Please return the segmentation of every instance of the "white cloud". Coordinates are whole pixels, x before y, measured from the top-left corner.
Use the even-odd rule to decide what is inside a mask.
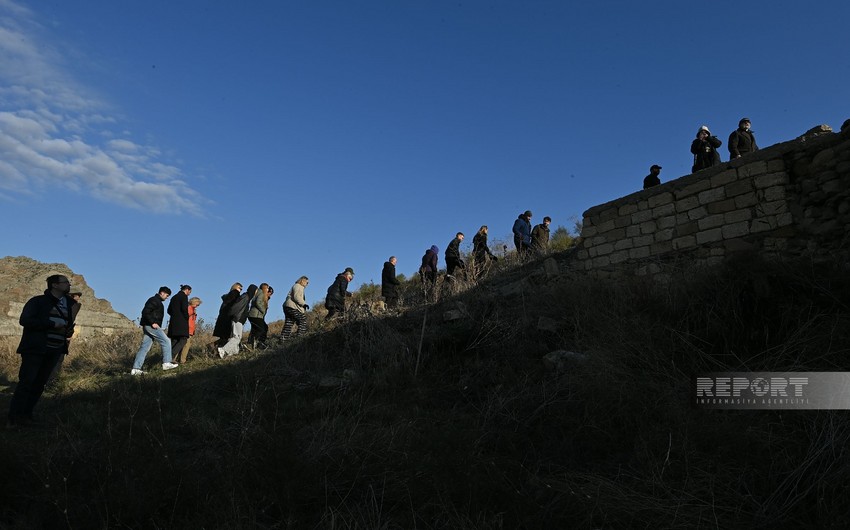
[[[0,192],[0,197],[7,200],[15,195],[28,195],[39,189],[58,186],[88,194],[103,201],[158,213],[185,213],[201,215],[203,204],[210,202],[189,185],[181,169],[160,159],[160,151],[155,147],[142,145],[117,135],[131,136],[127,131],[117,133],[106,128],[118,123],[109,114],[108,105],[88,95],[90,91],[62,67],[63,57],[51,44],[46,31],[38,24],[32,11],[9,0],[0,0]]]

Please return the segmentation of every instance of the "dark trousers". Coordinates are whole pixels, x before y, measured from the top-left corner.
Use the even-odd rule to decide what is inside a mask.
[[[331,307],[326,306],[328,313],[326,317],[326,320],[330,319],[336,315],[337,314],[344,314],[345,310],[344,307],[341,308],[333,306]]]
[[[396,308],[398,305],[399,296],[397,295],[393,296],[384,296],[385,301],[387,308],[392,309]]]
[[[450,258],[446,260],[447,268],[447,275],[453,275],[457,268],[458,269],[464,270],[464,263],[460,260]]]
[[[288,339],[291,336],[293,325],[297,325],[296,337],[307,331],[307,318],[306,314],[292,308],[284,306],[285,323],[283,328],[282,335],[284,339]],[[329,309],[329,316],[331,314]]]
[[[31,353],[21,354],[21,366],[19,372],[19,380],[10,404],[9,423],[20,423],[32,419],[34,407],[40,398],[43,392],[48,379],[59,360],[65,353],[57,349],[49,350],[42,354],[35,354]]]
[[[260,347],[264,347],[268,336],[268,325],[263,318],[253,317],[248,317],[251,324],[251,329],[248,340],[249,344],[255,344]]]
[[[171,349],[175,359],[178,357],[183,350],[189,338],[190,337],[172,337],[170,341],[171,343]]]

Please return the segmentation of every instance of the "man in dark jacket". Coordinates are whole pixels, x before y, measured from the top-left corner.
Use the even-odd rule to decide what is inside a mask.
[[[348,284],[353,279],[354,273],[353,269],[348,266],[342,273],[338,274],[333,284],[328,289],[325,304],[328,313],[325,320],[330,319],[337,313],[344,314],[345,310],[345,298],[353,295],[347,291]]]
[[[67,294],[71,291],[69,279],[63,275],[53,275],[47,278],[47,288],[42,295],[31,298],[25,305],[20,316],[19,323],[24,329],[17,352],[21,355],[21,364],[19,372],[19,380],[11,401],[8,419],[9,425],[24,425],[32,421],[34,408],[41,396],[49,377],[60,358],[67,354],[69,341],[74,332],[75,307],[77,303]]]
[[[459,247],[460,243],[464,240],[465,236],[462,232],[458,232],[453,240],[449,243],[445,253],[445,259],[447,267],[447,276],[454,276],[454,272],[459,268],[462,272],[465,268],[465,264],[461,258]]]
[[[647,189],[661,184],[659,176],[662,167],[656,164],[653,164],[650,169],[650,174],[645,177],[643,183],[643,189]]]
[[[181,352],[189,337],[189,300],[188,296],[192,290],[191,286],[187,285],[181,285],[177,294],[171,299],[167,310],[169,317],[168,336],[171,340],[171,348],[172,352]]]
[[[157,293],[146,301],[141,314],[140,325],[143,329],[142,343],[135,356],[133,367],[130,373],[135,376],[144,374],[142,366],[154,340],[160,344],[163,355],[162,370],[177,368],[177,364],[172,363],[171,343],[162,328],[165,311],[163,301],[171,295],[171,290],[165,286],[161,286]]]
[[[513,226],[512,231],[515,245],[519,256],[524,256],[530,247],[531,243],[531,224],[532,212],[528,210],[519,215]]]
[[[738,158],[749,153],[757,151],[758,147],[755,140],[753,132],[751,130],[751,123],[749,118],[742,118],[739,122],[738,128],[729,135],[728,147],[730,154],[730,160]]]
[[[218,354],[221,359],[228,356],[236,355],[239,351],[241,344],[244,327],[247,320],[250,309],[250,302],[253,298],[258,290],[258,286],[254,284],[250,284],[246,292],[242,294],[230,305],[228,317],[231,323],[231,332],[228,341],[222,346],[217,349]]]
[[[233,303],[240,297],[243,287],[241,283],[237,282],[232,285],[228,293],[221,296],[222,301],[214,328],[213,332],[213,336],[217,338],[215,345],[220,347],[227,343],[231,336],[232,332],[232,320],[230,316],[230,310]]]
[[[694,161],[691,172],[695,172],[720,164],[720,156],[716,149],[723,145],[719,139],[711,134],[707,126],[703,125],[698,131],[696,137],[691,146],[691,152],[694,156]]]
[[[543,223],[536,225],[532,231],[531,236],[531,246],[536,252],[542,254],[548,249],[548,245],[550,234],[549,226],[551,222],[551,218],[547,216],[543,218]]]
[[[397,306],[399,297],[398,288],[401,282],[397,279],[396,269],[397,257],[391,256],[388,261],[384,263],[382,274],[382,295],[388,308],[392,309]]]

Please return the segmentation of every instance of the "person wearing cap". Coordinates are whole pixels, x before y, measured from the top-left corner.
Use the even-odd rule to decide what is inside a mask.
[[[759,150],[753,133],[751,130],[751,123],[749,118],[742,118],[737,129],[731,133],[728,142],[728,149],[730,153],[730,160],[735,159],[747,154]]]
[[[645,177],[643,183],[643,189],[647,189],[661,184],[659,176],[662,167],[656,164],[655,164],[650,167],[650,174]]]
[[[347,291],[348,285],[353,278],[354,272],[352,268],[348,267],[342,273],[338,274],[333,284],[328,289],[325,304],[328,313],[325,320],[330,319],[338,313],[344,314],[345,310],[345,298],[353,295]]]
[[[171,340],[171,346],[172,354],[179,354],[183,350],[190,335],[189,324],[190,313],[189,312],[189,300],[188,296],[192,290],[191,286],[187,285],[181,285],[179,291],[171,299],[167,309],[169,317],[168,336]]]
[[[512,230],[514,241],[518,255],[523,256],[530,249],[531,243],[531,234],[532,228],[531,224],[532,212],[528,210],[518,216],[517,220],[515,220]]]
[[[697,131],[696,138],[692,143],[691,148],[691,152],[694,156],[694,162],[692,168],[692,172],[694,172],[711,167],[720,163],[720,156],[717,150],[723,143],[715,136],[713,136],[707,126],[703,125]]]

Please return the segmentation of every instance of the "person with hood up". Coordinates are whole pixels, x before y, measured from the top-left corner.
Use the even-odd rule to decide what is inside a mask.
[[[223,347],[218,347],[218,353],[220,358],[236,355],[239,351],[244,327],[248,317],[249,307],[250,302],[254,297],[258,289],[258,285],[250,284],[246,292],[239,296],[236,300],[230,307],[229,316],[231,320],[231,336]]]
[[[528,210],[519,215],[513,226],[512,231],[515,245],[519,256],[524,256],[531,246],[531,234],[532,228],[531,224],[532,212]]]
[[[216,346],[220,347],[227,343],[231,336],[232,330],[232,320],[230,317],[230,310],[233,303],[240,297],[243,287],[241,283],[237,282],[233,284],[228,293],[221,296],[222,301],[214,328],[213,332],[213,336],[217,338]]]
[[[345,310],[345,298],[352,296],[347,290],[349,282],[353,279],[354,273],[352,268],[348,267],[342,273],[338,274],[333,284],[328,289],[325,304],[328,313],[325,320],[331,319],[336,313],[344,314]]]
[[[751,123],[749,118],[742,118],[737,129],[731,133],[728,142],[728,149],[730,153],[730,160],[738,158],[749,153],[757,151],[759,149],[754,138],[754,134],[751,130]]]
[[[438,257],[439,249],[436,245],[432,245],[425,253],[422,258],[421,265],[419,269],[420,278],[427,292],[428,291],[434,288],[436,284],[438,271]]]
[[[699,129],[696,135],[696,139],[692,143],[691,148],[691,152],[694,156],[694,160],[692,168],[692,173],[720,164],[721,160],[717,150],[723,143],[715,136],[713,136],[707,126],[703,125]]]

